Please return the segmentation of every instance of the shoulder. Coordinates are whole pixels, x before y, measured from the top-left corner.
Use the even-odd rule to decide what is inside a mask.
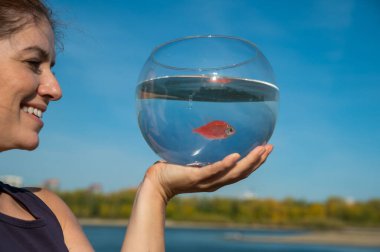
[[[47,189],[41,188],[32,187],[28,188],[24,188],[30,191],[44,202],[52,211],[56,216],[63,230],[68,221],[72,221],[73,217],[75,220],[75,218],[70,209],[60,197],[55,193]]]
[[[40,188],[25,188],[35,194],[38,197],[49,207],[56,216],[60,224],[64,234],[66,244],[70,251],[90,252],[94,251],[91,245],[85,235],[79,223],[74,215],[70,209],[62,199],[57,195],[53,192],[49,190]]]
[[[31,187],[27,187],[29,188],[24,188],[30,191],[39,198],[48,206],[53,210],[56,209],[60,210],[60,207],[65,206],[67,207],[63,200],[55,193],[47,189],[43,188]]]
[[[28,187],[24,188],[30,191],[37,196],[46,203],[48,203],[52,201],[57,202],[55,201],[60,201],[64,202],[58,197],[60,196],[57,195],[53,192],[49,190],[44,188],[30,187]]]

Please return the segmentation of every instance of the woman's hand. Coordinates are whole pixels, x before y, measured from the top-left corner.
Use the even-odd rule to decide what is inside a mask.
[[[149,168],[145,176],[145,180],[149,180],[159,191],[166,203],[177,194],[195,192],[212,192],[226,185],[234,183],[246,178],[259,167],[263,164],[274,147],[270,144],[263,146],[258,146],[245,157],[239,161],[240,155],[236,153],[229,155],[222,160],[212,164],[200,168],[198,167],[186,167],[167,163],[162,161],[158,162]]]

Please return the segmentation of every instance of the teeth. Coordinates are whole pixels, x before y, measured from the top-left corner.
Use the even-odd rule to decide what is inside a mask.
[[[23,106],[22,109],[23,111],[27,113],[32,114],[40,118],[42,118],[42,111],[36,108],[32,107]]]

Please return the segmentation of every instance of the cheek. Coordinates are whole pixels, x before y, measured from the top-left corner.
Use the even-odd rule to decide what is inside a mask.
[[[12,84],[9,91],[9,94],[12,94],[15,99],[19,103],[24,100],[31,99],[37,95],[38,83],[39,83],[37,78],[33,76],[23,74],[25,75],[21,75],[17,78],[13,79],[11,84]]]
[[[36,90],[38,86],[39,80],[39,76],[32,72],[25,63],[16,61],[17,62],[6,62],[9,64],[0,64],[0,80],[1,88],[7,89],[6,91],[15,93],[22,92],[30,92],[30,90]]]
[[[29,99],[31,99],[36,96],[38,85],[38,76],[32,73],[25,65],[9,62],[8,67],[0,63],[0,149],[15,149],[13,148],[32,150],[38,146],[38,133],[40,129],[38,125],[37,126],[32,122],[23,116],[23,112],[21,109],[21,104]]]

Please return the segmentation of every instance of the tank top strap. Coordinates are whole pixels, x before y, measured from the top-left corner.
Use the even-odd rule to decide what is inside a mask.
[[[46,221],[53,219],[53,223],[54,222],[58,221],[55,215],[52,211],[40,198],[30,191],[26,189],[22,188],[15,187],[5,184],[0,181],[0,191],[3,191],[8,194],[13,198],[20,204],[26,208],[32,216],[33,215],[36,219],[42,219]]]

